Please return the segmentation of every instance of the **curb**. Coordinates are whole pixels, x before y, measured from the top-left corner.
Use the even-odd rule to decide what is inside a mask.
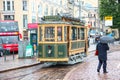
[[[1,70],[0,73],[6,72],[9,71],[18,69],[31,67],[36,65],[43,64],[41,63],[36,63],[34,64],[22,66],[17,67],[4,70]]]

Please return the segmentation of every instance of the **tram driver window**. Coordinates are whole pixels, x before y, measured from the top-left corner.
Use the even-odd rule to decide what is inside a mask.
[[[72,40],[77,40],[77,28],[76,27],[72,27]]]

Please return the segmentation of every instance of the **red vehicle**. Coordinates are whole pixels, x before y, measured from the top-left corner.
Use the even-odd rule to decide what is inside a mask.
[[[0,40],[1,38],[3,42],[2,45],[3,49],[7,49],[10,50],[11,53],[13,51],[18,52],[18,47],[19,35],[20,35],[18,26],[18,22],[16,21],[0,21]]]

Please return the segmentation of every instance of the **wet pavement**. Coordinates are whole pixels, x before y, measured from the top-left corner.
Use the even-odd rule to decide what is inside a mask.
[[[101,69],[100,73],[97,72],[97,68],[98,62],[97,56],[93,58],[87,60],[82,64],[80,65],[82,66],[79,66],[70,71],[64,78],[64,80],[120,80],[120,51],[116,51],[116,52],[109,53],[108,56],[107,67],[108,73],[104,74],[103,71],[102,66]]]
[[[37,61],[35,57],[33,58],[27,58],[19,59],[19,56],[17,54],[13,56],[12,54],[8,56],[6,56],[6,60],[4,56],[2,57],[0,57],[0,72],[2,72],[12,70],[26,67],[33,66],[41,63]],[[93,44],[95,45],[90,45],[89,50],[90,53],[92,51],[95,50],[95,46],[97,45]]]
[[[105,74],[104,75],[101,68],[101,72],[98,74],[96,70],[97,65],[98,61],[96,56],[93,58],[90,57],[91,55],[94,56],[93,54],[88,55],[87,59],[86,60],[82,65],[81,63],[81,66],[76,67],[69,72],[68,72],[64,78],[64,80],[120,80],[120,76],[119,78],[120,72],[120,51],[115,51],[117,52],[113,52],[108,55],[109,59],[108,57],[108,69],[109,73]],[[41,63],[37,61],[36,58],[29,58],[19,59],[17,53],[14,57],[14,58],[13,60],[13,55],[7,56],[6,58],[6,62],[4,57],[0,57],[0,73],[6,71],[17,69],[20,69],[21,68],[37,65]],[[94,51],[96,46],[97,45],[93,44],[91,45],[90,46],[88,50],[90,51],[88,52],[90,52]],[[116,45],[120,45],[117,43],[113,44]]]
[[[2,57],[0,57],[0,73],[3,72],[12,70],[17,69],[28,67],[33,66],[41,63],[37,61],[36,58],[27,58],[19,59],[18,55],[16,55],[18,54],[14,55],[14,59],[13,56],[13,55],[6,56],[6,60],[4,56]]]

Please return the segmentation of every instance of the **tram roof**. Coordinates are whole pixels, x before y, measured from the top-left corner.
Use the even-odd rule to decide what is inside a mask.
[[[70,25],[74,25],[85,26],[82,24],[74,22],[70,22],[58,21],[43,21],[38,24],[65,24]]]
[[[42,18],[42,22],[39,24],[65,24],[78,25],[84,26],[84,24],[80,19],[69,16],[63,15],[55,15],[51,16],[45,16]]]
[[[69,22],[57,21],[44,21],[40,22],[40,24],[72,24]]]

